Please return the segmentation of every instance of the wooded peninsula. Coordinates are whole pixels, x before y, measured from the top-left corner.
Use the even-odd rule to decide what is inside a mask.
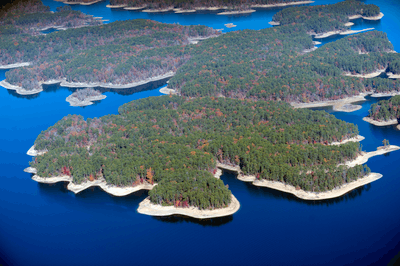
[[[370,172],[369,166],[358,164],[349,166],[348,162],[353,161],[363,154],[360,146],[357,126],[337,119],[325,112],[294,108],[288,103],[313,103],[330,100],[337,100],[369,92],[379,93],[399,90],[400,84],[396,79],[362,77],[372,72],[390,70],[394,75],[400,73],[399,57],[384,32],[371,31],[343,38],[315,50],[310,31],[316,28],[308,22],[316,19],[315,10],[319,10],[323,21],[328,17],[336,17],[328,23],[345,22],[349,15],[374,16],[378,10],[373,6],[349,0],[335,5],[306,7],[309,15],[294,22],[289,22],[297,8],[279,14],[281,26],[256,31],[250,30],[237,31],[224,34],[205,26],[183,26],[140,19],[114,22],[104,25],[83,27],[36,36],[32,34],[11,32],[1,35],[0,59],[3,64],[30,62],[29,66],[14,69],[6,72],[6,82],[27,91],[37,90],[41,84],[62,81],[72,86],[123,86],[160,76],[171,75],[167,90],[177,94],[132,101],[119,107],[119,114],[84,120],[81,116],[72,115],[65,117],[39,135],[34,144],[35,157],[31,163],[30,171],[36,173],[36,180],[63,176],[74,186],[98,182],[119,188],[147,187],[151,189],[146,209],[154,205],[209,210],[232,207],[235,211],[239,208],[238,201],[233,208],[231,191],[216,177],[218,164],[240,169],[244,175],[254,176],[254,182],[271,181],[289,185],[295,189],[315,193],[325,192],[368,176]],[[73,96],[94,95],[92,90]],[[14,23],[6,27],[17,28]]]

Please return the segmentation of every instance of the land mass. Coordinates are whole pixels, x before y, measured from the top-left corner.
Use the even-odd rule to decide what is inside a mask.
[[[87,89],[78,90],[66,98],[66,101],[70,103],[71,106],[87,106],[93,104],[93,101],[98,101],[102,100],[106,98],[106,96],[101,94],[101,92],[97,91],[92,88],[85,88]]]
[[[371,105],[368,116],[363,118],[363,120],[372,124],[376,126],[381,126],[396,125],[399,123],[400,113],[399,109],[400,107],[400,95],[395,95],[399,93],[394,93],[394,96],[388,100],[382,100],[378,102]],[[382,96],[391,96],[383,94],[384,95],[375,95],[375,97]]]
[[[148,197],[140,203],[137,210],[139,213],[154,216],[159,216],[182,215],[187,216],[199,219],[207,219],[232,215],[238,211],[240,207],[239,201],[231,194],[231,203],[227,207],[220,209],[206,210],[202,210],[198,208],[194,207],[185,208],[181,208],[173,206],[163,206],[156,204],[152,203]]]
[[[306,200],[324,200],[339,197],[361,186],[368,184],[381,178],[383,175],[376,173],[370,173],[356,180],[336,187],[330,191],[320,192],[305,191],[289,184],[277,181],[263,180],[259,180],[253,175],[244,175],[239,166],[234,166],[218,163],[217,165],[219,168],[235,172],[238,174],[237,178],[244,182],[252,182],[253,185],[262,187],[266,187],[288,193],[292,194],[301,199]],[[371,157],[388,153],[400,149],[400,147],[393,145],[389,145],[385,147],[379,147],[377,151],[369,152],[364,152],[354,160],[345,163],[346,166],[352,167],[366,163]],[[358,138],[349,140],[347,141],[358,141],[364,139],[359,136]],[[342,144],[347,143],[344,140]],[[339,144],[331,144],[335,146]]]
[[[192,13],[198,11],[211,11],[226,10],[217,14],[220,15],[235,15],[256,12],[251,8],[266,8],[283,7],[293,5],[303,5],[312,3],[315,1],[287,0],[249,0],[241,1],[237,0],[229,1],[218,0],[210,2],[211,1],[177,1],[147,0],[136,1],[130,0],[111,0],[109,5],[106,7],[113,8],[122,8],[126,10],[139,10],[146,9],[142,12],[164,12],[173,11],[176,13]]]

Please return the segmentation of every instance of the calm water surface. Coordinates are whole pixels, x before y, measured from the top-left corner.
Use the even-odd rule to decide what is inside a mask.
[[[130,91],[106,92],[107,98],[91,106],[80,108],[69,107],[65,99],[72,91],[66,88],[50,87],[36,96],[22,97],[0,87],[0,143],[0,157],[0,245],[0,264],[7,265],[215,265],[305,265],[316,264],[339,265],[386,265],[400,250],[400,213],[398,209],[400,202],[400,180],[398,176],[400,151],[372,158],[367,162],[372,171],[382,173],[384,178],[358,189],[338,199],[320,202],[305,202],[287,194],[264,188],[258,188],[237,180],[233,174],[226,173],[221,177],[241,203],[241,209],[231,217],[202,221],[180,217],[158,218],[138,214],[136,210],[139,203],[148,195],[145,191],[121,198],[113,197],[99,189],[90,189],[76,195],[66,189],[64,184],[47,185],[39,184],[31,180],[31,175],[23,172],[31,158],[26,153],[39,133],[52,125],[67,114],[79,114],[85,117],[97,117],[109,114],[116,114],[119,106],[131,100],[161,95],[156,87],[166,85],[162,83],[140,88],[141,92]],[[139,18],[147,18],[169,23],[192,24],[203,24],[217,28],[224,28],[223,32],[234,30],[267,28],[272,17],[279,9],[261,11],[245,16],[218,16],[212,13],[196,14],[150,14],[105,8],[106,1],[90,6],[72,6],[72,8],[112,21]],[[362,135],[367,138],[361,142],[365,151],[375,150],[384,138],[389,139],[391,144],[400,145],[400,132],[393,127],[376,127],[362,121],[372,103],[378,100],[372,98],[362,104],[362,109],[352,113],[333,112],[329,107],[324,109],[341,119],[357,124]],[[387,33],[396,50],[400,51],[400,38],[397,33],[400,28],[400,1],[364,1],[379,5],[385,16],[382,21],[374,22],[357,21],[353,29],[374,27]],[[53,10],[62,4],[58,2],[44,1]],[[236,28],[226,29],[224,23],[236,23]],[[315,4],[333,3],[337,1],[316,1]],[[4,79],[5,71],[0,71],[0,80]],[[335,36],[323,42],[335,41]]]

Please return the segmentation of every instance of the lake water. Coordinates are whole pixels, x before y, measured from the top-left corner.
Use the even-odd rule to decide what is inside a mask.
[[[241,204],[241,209],[231,217],[201,221],[180,217],[158,218],[138,214],[136,210],[139,203],[147,196],[147,192],[139,192],[123,198],[112,197],[100,189],[90,189],[76,195],[66,190],[65,184],[45,185],[34,182],[29,174],[22,172],[32,158],[25,153],[32,145],[38,134],[68,114],[79,114],[85,117],[97,117],[109,114],[116,114],[119,106],[131,100],[161,95],[156,87],[165,85],[160,83],[151,87],[143,87],[141,92],[126,91],[106,92],[107,98],[91,106],[82,108],[70,107],[65,98],[73,91],[66,88],[50,87],[36,96],[24,97],[0,87],[0,144],[0,259],[0,264],[7,265],[203,265],[304,265],[316,264],[337,265],[385,265],[400,252],[400,212],[396,210],[400,203],[400,181],[398,177],[400,151],[372,158],[367,162],[372,171],[383,174],[383,178],[337,199],[320,202],[308,202],[299,200],[293,196],[266,188],[259,188],[237,180],[233,174],[224,173],[222,179],[230,188]],[[273,15],[278,9],[257,12],[246,16],[218,16],[212,13],[196,14],[155,14],[107,9],[107,1],[90,6],[72,6],[72,8],[112,21],[139,18],[147,18],[169,23],[192,24],[204,24],[224,31],[267,28]],[[367,138],[361,142],[365,151],[375,150],[385,137],[391,144],[400,145],[400,132],[392,126],[376,127],[361,120],[367,113],[370,105],[379,99],[369,98],[362,105],[362,109],[352,113],[333,112],[329,107],[324,109],[339,118],[358,125],[361,134]],[[400,38],[398,34],[400,27],[400,1],[364,1],[379,5],[385,16],[381,21],[375,22],[358,21],[354,29],[374,27],[387,33],[396,50],[400,52]],[[43,1],[53,9],[63,4],[51,1]],[[234,23],[238,27],[230,29],[224,28],[224,23]],[[333,3],[337,1],[316,1],[315,4]],[[0,80],[5,79],[5,71],[0,71]]]

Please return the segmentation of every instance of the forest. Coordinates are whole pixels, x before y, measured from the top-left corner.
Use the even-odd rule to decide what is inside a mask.
[[[259,179],[275,180],[287,183],[308,191],[325,191],[364,176],[369,172],[368,167],[359,166],[352,168],[337,165],[357,157],[360,150],[359,144],[352,142],[341,145],[328,145],[332,142],[339,141],[356,136],[358,132],[357,126],[337,119],[326,112],[303,109],[293,109],[289,104],[281,102],[244,100],[208,97],[190,99],[171,95],[136,100],[123,105],[119,109],[119,114],[84,120],[81,116],[71,115],[64,118],[40,134],[35,141],[35,149],[48,151],[44,155],[35,157],[31,163],[40,177],[48,177],[64,175],[72,176],[75,183],[103,178],[109,183],[118,186],[135,186],[144,182],[158,183],[157,189],[149,194],[153,203],[184,206],[188,205],[209,208],[226,205],[229,199],[229,191],[220,180],[213,180],[217,162],[240,166],[245,175],[254,175]]]
[[[348,76],[343,74],[367,74],[379,70],[400,73],[400,60],[398,54],[393,52],[393,47],[384,32],[372,31],[353,35],[325,45],[319,49],[309,52],[314,45],[303,22],[255,31],[251,30],[236,31],[223,34],[204,26],[184,26],[173,24],[165,24],[148,20],[136,19],[93,27],[86,27],[51,33],[45,36],[1,35],[0,50],[0,59],[3,64],[22,62],[33,62],[31,66],[11,70],[6,73],[7,82],[28,90],[38,88],[42,81],[64,79],[68,82],[95,83],[104,83],[118,85],[129,84],[169,73],[176,73],[167,86],[182,95],[190,97],[209,96],[222,96],[241,99],[278,100],[301,103],[339,99],[368,91],[382,92],[386,91],[399,90],[399,81],[380,78],[366,79]],[[365,4],[358,2],[357,6],[350,0],[333,5],[312,7],[317,8],[353,13],[361,8],[365,9]],[[216,37],[204,40],[192,45],[190,40],[197,37]]]
[[[169,8],[194,9],[198,8],[219,7],[226,7],[230,9],[237,10],[246,10],[250,9],[252,5],[262,5],[284,3],[297,2],[302,0],[110,0],[110,5],[126,5],[130,7],[145,7],[149,9],[164,9]],[[80,1],[78,0],[71,0],[74,1]]]
[[[304,28],[300,25],[287,25],[255,31],[247,30],[227,33],[217,38],[204,40],[195,52],[191,59],[177,71],[176,75],[170,79],[168,87],[177,90],[181,95],[190,97],[207,96],[222,96],[241,99],[246,98],[268,100],[280,100],[288,102],[308,102],[340,99],[367,91],[386,91],[399,90],[400,84],[397,80],[391,80],[380,78],[366,79],[344,76],[345,73],[354,74],[366,74],[381,69],[389,68],[394,72],[399,71],[398,54],[393,52],[393,47],[384,32],[372,31],[349,36],[327,44],[314,51],[307,53],[302,51],[313,45],[311,37],[306,34]]]
[[[0,63],[7,64],[19,62],[33,62],[32,66],[10,70],[6,74],[7,82],[20,86],[28,90],[37,88],[41,81],[64,78],[69,82],[98,82],[118,84],[125,84],[135,82],[174,71],[187,61],[191,57],[189,52],[194,46],[188,46],[190,38],[215,36],[220,33],[205,26],[198,25],[184,26],[173,24],[167,24],[141,19],[119,21],[95,27],[85,27],[56,32],[41,36],[7,35],[1,36],[0,49]]]
[[[25,1],[19,0],[21,1],[14,1],[10,4],[6,4],[0,11],[0,30],[1,36],[7,38],[1,38],[2,42],[19,35],[23,34],[23,39],[31,35],[43,35],[40,31],[41,28],[61,26],[65,28],[69,28],[92,25],[93,26],[102,24],[102,22],[94,19],[91,15],[86,15],[79,11],[73,11],[70,6],[57,7],[57,12],[51,12],[49,6],[45,6],[40,0],[31,0]],[[19,41],[14,38],[15,43]]]
[[[369,112],[368,117],[376,121],[387,121],[400,118],[400,95],[399,95],[391,97],[389,100],[382,100],[378,102],[371,105]]]
[[[279,25],[288,25],[294,23],[303,25],[308,33],[317,34],[332,31],[339,31],[348,29],[348,27],[343,24],[349,22],[349,16],[360,15],[367,17],[372,17],[380,14],[380,8],[373,4],[366,4],[357,0],[347,0],[336,4],[324,5],[310,6],[292,7],[281,10],[274,15],[272,21],[281,23]]]

